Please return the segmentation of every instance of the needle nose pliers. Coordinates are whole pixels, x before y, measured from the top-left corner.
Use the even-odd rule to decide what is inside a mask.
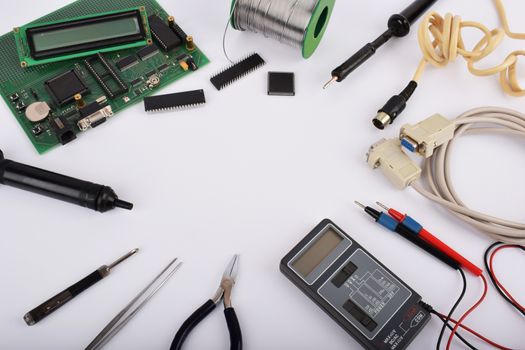
[[[235,255],[228,265],[224,273],[219,287],[213,298],[207,301],[191,315],[182,325],[176,334],[169,350],[181,350],[184,342],[193,329],[214,310],[222,299],[225,308],[224,312],[230,337],[230,350],[242,350],[242,335],[240,325],[231,301],[231,294],[235,283],[238,270],[239,255]]]

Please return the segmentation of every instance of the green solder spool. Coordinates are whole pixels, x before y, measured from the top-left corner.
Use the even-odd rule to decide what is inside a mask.
[[[306,59],[313,55],[319,45],[328,26],[329,21],[335,4],[335,0],[318,0],[313,2],[314,6],[312,6],[313,10],[310,15],[308,23],[304,31],[304,35],[300,43],[293,39],[285,40],[293,46],[300,46],[303,57]],[[237,10],[237,3],[243,0],[232,0],[231,7],[231,24],[234,29],[243,31],[242,27],[237,25],[235,21],[235,13]],[[295,0],[300,3],[309,1],[307,0]],[[283,14],[283,18],[291,18],[287,14]],[[287,0],[272,0],[276,3]],[[261,13],[256,11],[255,13]]]

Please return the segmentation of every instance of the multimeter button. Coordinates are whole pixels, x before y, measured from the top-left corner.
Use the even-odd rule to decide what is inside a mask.
[[[339,288],[354,274],[358,267],[351,262],[350,262],[332,279],[332,283],[338,288]]]
[[[372,331],[377,327],[377,323],[374,321],[361,310],[353,301],[349,300],[343,305],[343,308],[347,311],[368,330]]]
[[[349,262],[343,269],[343,271],[350,275],[350,276],[354,274],[357,269],[357,266],[351,262]]]
[[[377,326],[377,323],[370,318],[371,317],[366,316],[365,317],[361,322],[369,331],[373,331]]]
[[[334,286],[338,288],[340,288],[346,281],[351,275],[346,273],[344,270],[336,274],[336,275],[331,281]]]

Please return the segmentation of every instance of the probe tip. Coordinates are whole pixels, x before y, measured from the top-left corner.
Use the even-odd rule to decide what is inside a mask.
[[[366,206],[359,202],[358,201],[354,201],[355,204],[363,209],[366,209]]]
[[[331,84],[337,81],[338,81],[338,77],[336,76],[332,76],[332,77],[323,87],[323,89],[327,89]]]
[[[377,200],[376,204],[385,210],[388,210],[386,211],[390,210],[390,208],[378,201]]]

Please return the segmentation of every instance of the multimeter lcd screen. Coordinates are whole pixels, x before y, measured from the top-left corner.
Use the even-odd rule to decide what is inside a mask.
[[[297,260],[291,265],[296,272],[305,278],[327,257],[328,257],[333,250],[344,240],[337,232],[330,228],[323,232],[313,245],[307,248]]]

